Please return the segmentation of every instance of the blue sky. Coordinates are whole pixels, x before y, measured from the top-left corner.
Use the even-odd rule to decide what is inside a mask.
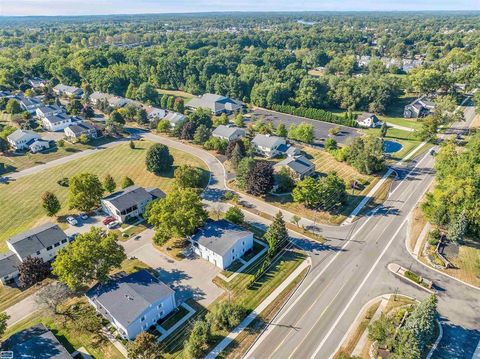
[[[370,10],[480,10],[480,0],[379,0],[375,1],[367,0],[246,0],[117,0],[97,0],[93,1],[71,0],[0,0],[0,15],[6,16],[11,15],[78,15],[103,14],[152,13],[187,12],[214,11],[293,11],[314,10],[323,11]]]

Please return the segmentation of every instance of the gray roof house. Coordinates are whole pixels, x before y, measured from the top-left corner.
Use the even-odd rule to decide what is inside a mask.
[[[136,185],[133,185],[109,195],[101,199],[101,204],[104,211],[115,218],[122,223],[129,219],[140,216],[144,213],[146,205],[152,200],[165,197],[165,195],[161,190],[154,188],[145,189]]]
[[[167,112],[166,110],[150,106],[148,106],[144,108],[147,114],[149,121],[152,121],[156,119],[162,119],[166,116]]]
[[[168,112],[163,119],[164,120],[168,120],[166,121],[170,122],[171,127],[173,128],[179,123],[185,120],[185,116],[182,114],[176,112],[170,111],[168,111]]]
[[[371,113],[363,113],[356,118],[356,122],[362,127],[373,128],[379,127],[383,124],[382,123],[375,114]]]
[[[41,258],[44,262],[48,262],[54,259],[58,251],[68,243],[68,237],[58,225],[54,223],[47,223],[18,234],[10,238],[7,242],[8,251],[0,256],[0,281],[5,284],[14,281],[18,276],[18,272],[15,267],[28,257],[36,257]]]
[[[89,97],[89,98],[91,102],[94,106],[98,105],[101,102],[108,102],[108,100],[113,96],[111,95],[106,93],[98,92],[93,92]]]
[[[45,117],[54,115],[59,114],[65,112],[65,109],[61,106],[54,104],[53,105],[49,105],[43,106],[37,109],[36,110],[36,115],[40,118],[45,118]]]
[[[256,152],[267,157],[274,157],[287,150],[288,149],[287,144],[285,138],[276,136],[268,135],[257,134],[252,141],[252,144]]]
[[[115,276],[108,282],[104,284],[98,284],[87,291],[86,296],[91,304],[95,307],[97,311],[113,324],[123,338],[133,340],[139,333],[148,329],[152,326],[155,326],[158,320],[165,317],[177,306],[175,298],[175,293],[172,289],[145,270],[140,270],[129,275],[122,273]]]
[[[30,114],[34,114],[35,113],[37,108],[44,106],[43,102],[38,98],[34,97],[26,97],[22,95],[18,95],[14,97],[18,102],[23,110],[29,112]]]
[[[192,98],[186,105],[189,108],[194,110],[200,108],[205,108],[210,110],[214,115],[218,115],[222,113],[226,113],[229,114],[241,110],[244,105],[243,102],[219,95],[207,93],[203,95]]]
[[[404,111],[404,118],[417,118],[421,117],[426,116],[436,107],[434,101],[425,95],[415,100],[411,103],[405,106]]]
[[[59,96],[71,96],[78,97],[82,95],[83,94],[83,90],[81,88],[73,86],[70,86],[62,84],[57,84],[53,89],[54,93]]]
[[[10,336],[1,346],[2,352],[12,352],[12,358],[17,359],[71,359],[72,357],[51,331],[42,324],[40,323]]]
[[[244,137],[246,133],[245,129],[237,127],[232,126],[220,125],[212,132],[212,136],[226,140],[230,142],[231,141]]]
[[[241,257],[253,247],[253,233],[245,229],[226,220],[209,221],[189,240],[192,244],[194,252],[202,258],[223,269],[227,268],[236,260]]]
[[[29,84],[34,88],[44,88],[47,83],[47,81],[43,79],[38,77],[34,77],[29,80]]]
[[[42,118],[41,120],[42,122],[42,126],[48,131],[62,131],[72,123],[72,118],[68,114],[64,112],[60,112],[60,113],[51,114]]]
[[[40,139],[40,135],[36,132],[29,130],[25,130],[19,129],[7,136],[7,140],[12,148],[16,150],[25,150],[29,148],[29,147],[35,140]]]
[[[64,129],[64,132],[67,137],[71,139],[77,140],[82,134],[85,134],[88,138],[93,139],[98,137],[98,129],[93,123],[85,121],[86,122],[77,123],[70,125]]]
[[[308,176],[314,175],[315,169],[315,165],[308,159],[303,155],[299,155],[301,156],[288,157],[274,165],[274,170],[278,171],[285,167],[289,169],[295,179],[301,180]]]

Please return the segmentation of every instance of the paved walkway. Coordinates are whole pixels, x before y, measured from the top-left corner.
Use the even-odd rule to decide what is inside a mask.
[[[38,305],[35,300],[36,293],[34,293],[6,309],[5,313],[11,317],[7,320],[7,324],[9,327],[18,322],[26,318],[39,309]]]
[[[392,128],[395,128],[401,130],[410,132],[414,132],[415,130],[415,129],[408,127],[395,124],[391,123],[392,122],[387,122],[387,125]]]
[[[295,270],[295,271],[290,274],[288,278],[281,283],[259,306],[253,311],[234,329],[207,355],[205,359],[214,359],[249,325],[253,322],[256,317],[264,310],[286,289],[288,285],[296,279],[301,273],[304,270],[310,266],[310,262],[307,258]]]

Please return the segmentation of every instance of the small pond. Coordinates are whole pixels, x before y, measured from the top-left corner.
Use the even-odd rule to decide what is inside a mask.
[[[385,140],[383,150],[384,148],[384,152],[388,154],[395,153],[401,150],[403,146],[399,143],[394,141]]]

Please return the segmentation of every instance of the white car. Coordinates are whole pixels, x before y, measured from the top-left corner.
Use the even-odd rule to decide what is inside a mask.
[[[89,218],[87,214],[86,213],[82,213],[81,212],[80,217],[82,220],[87,220]]]
[[[78,222],[74,217],[70,216],[68,217],[66,218],[68,219],[66,219],[69,224],[74,226],[78,224]]]
[[[108,229],[112,229],[115,228],[120,225],[120,222],[116,221],[112,221],[114,222],[110,222],[107,226]]]

